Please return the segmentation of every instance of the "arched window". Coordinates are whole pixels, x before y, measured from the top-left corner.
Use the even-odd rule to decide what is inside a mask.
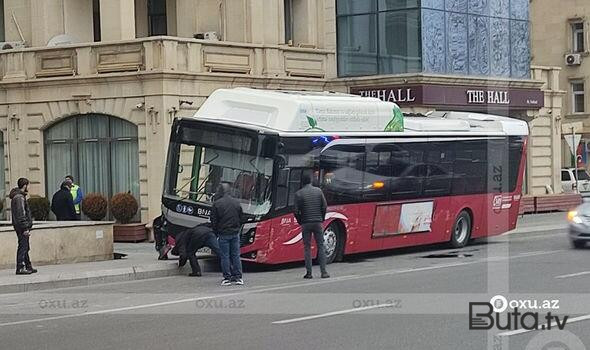
[[[98,192],[110,198],[113,194],[130,191],[139,202],[139,186],[138,143],[137,128],[134,124],[118,118],[96,114],[87,114],[69,118],[52,126],[45,131],[45,152],[46,186],[49,199],[58,188],[66,175],[71,174],[85,193]]]

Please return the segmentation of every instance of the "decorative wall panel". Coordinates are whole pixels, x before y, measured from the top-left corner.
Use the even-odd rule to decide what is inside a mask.
[[[444,0],[422,0],[422,8],[426,8],[435,9],[444,10],[445,6]]]
[[[467,38],[467,15],[463,14],[447,12],[446,16],[447,36],[447,73],[454,74],[467,74],[468,70],[467,61],[468,57]]]
[[[468,23],[469,63],[469,75],[490,75],[490,32],[489,28],[490,24],[490,18],[481,16],[469,15]]]
[[[530,75],[530,59],[529,38],[528,21],[511,21],[510,25],[511,27],[511,76],[517,78],[528,78]]]
[[[445,0],[445,7],[446,11],[458,12],[465,13],[467,12],[467,0]]]
[[[509,25],[509,20],[496,18],[491,18],[490,21],[491,43],[491,75],[493,76],[506,77],[510,75],[510,48]]]
[[[514,19],[523,20],[528,20],[529,18],[529,0],[511,0],[510,3],[510,18]]]
[[[469,0],[468,3],[468,11],[470,14],[485,15],[489,15],[489,1],[487,0]]]
[[[423,69],[425,72],[438,73],[446,73],[446,55],[445,16],[445,12],[441,11],[424,9],[422,13],[422,22],[423,64]]]

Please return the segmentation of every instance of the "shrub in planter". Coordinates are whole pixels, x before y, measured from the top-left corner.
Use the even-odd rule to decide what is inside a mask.
[[[38,196],[32,196],[27,200],[28,204],[31,211],[31,214],[36,221],[47,221],[49,216],[50,208],[50,202],[47,198]]]
[[[99,193],[88,193],[83,199],[81,205],[81,210],[86,216],[92,220],[96,221],[100,221],[106,216],[108,208],[108,201],[105,196]]]
[[[125,193],[120,193],[116,194],[111,198],[110,205],[110,209],[112,214],[121,224],[125,224],[129,223],[136,214],[138,210],[138,203],[137,201],[130,192]]]

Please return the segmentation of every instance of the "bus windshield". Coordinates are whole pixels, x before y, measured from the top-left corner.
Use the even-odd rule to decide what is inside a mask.
[[[173,132],[169,150],[165,192],[168,197],[200,203],[210,204],[216,199],[215,193],[219,185],[224,182],[232,185],[232,196],[240,201],[244,213],[254,215],[265,215],[271,208],[271,183],[273,161],[269,145],[275,145],[271,136],[261,136],[225,127],[212,126],[202,123],[185,123],[179,125]]]

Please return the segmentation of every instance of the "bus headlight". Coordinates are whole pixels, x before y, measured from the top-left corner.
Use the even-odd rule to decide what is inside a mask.
[[[255,242],[256,228],[254,227],[251,228],[243,231],[240,238],[240,246],[246,246],[251,244]]]

